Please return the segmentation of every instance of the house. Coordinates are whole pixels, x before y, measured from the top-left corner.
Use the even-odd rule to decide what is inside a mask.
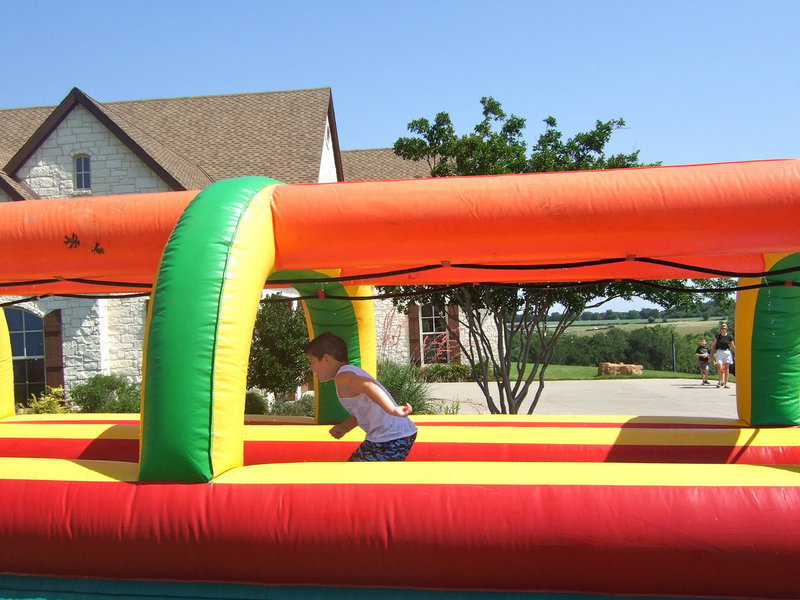
[[[331,88],[226,95],[125,101],[101,103],[75,87],[57,106],[0,109],[0,202],[33,201],[41,199],[202,189],[217,180],[248,175],[266,175],[289,184],[426,177],[427,165],[399,159],[390,148],[342,151],[339,146]],[[98,373],[122,375],[137,380],[140,374],[147,299],[41,297],[37,298],[4,298],[11,333],[17,403],[49,386],[72,386]],[[376,313],[381,357],[395,360],[424,362],[425,339],[440,335],[444,317],[428,306],[411,314],[409,319],[395,312],[390,302],[377,302]]]

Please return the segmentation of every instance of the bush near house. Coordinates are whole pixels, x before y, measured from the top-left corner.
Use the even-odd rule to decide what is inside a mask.
[[[245,397],[245,414],[266,414],[269,407],[268,403],[265,397],[256,391],[247,391]]]
[[[428,365],[422,368],[422,375],[425,381],[433,383],[450,382],[469,382],[474,381],[472,366],[453,362],[455,363],[438,363]]]
[[[246,393],[245,400],[245,414],[258,414],[282,416],[300,416],[315,417],[315,408],[314,395],[310,393],[303,394],[298,400],[291,400],[283,395],[276,395],[275,400],[271,403],[261,394],[256,391],[252,390]]]
[[[69,393],[69,399],[81,412],[92,413],[136,413],[140,411],[140,385],[129,381],[124,377],[117,375],[95,375],[88,379],[85,383],[74,386]]]
[[[52,387],[46,386],[46,392],[37,397],[35,394],[31,394],[28,407],[18,405],[17,410],[18,414],[65,414],[71,412],[66,404],[66,399],[63,387]]]
[[[415,414],[436,414],[436,408],[432,402],[427,389],[427,383],[423,376],[422,371],[418,366],[411,364],[403,364],[390,361],[381,361],[378,365],[377,379],[389,392],[399,405],[410,404]]]
[[[302,395],[298,400],[289,400],[284,397],[278,396],[269,408],[266,414],[281,416],[302,416],[315,417],[315,408],[314,395],[310,393]]]

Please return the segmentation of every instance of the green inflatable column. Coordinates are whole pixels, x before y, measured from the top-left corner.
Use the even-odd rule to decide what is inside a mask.
[[[275,250],[271,206],[272,191],[279,182],[259,176],[220,181],[203,190],[188,206],[178,222],[166,246],[150,304],[145,343],[139,480],[204,482],[229,469],[243,464],[243,421],[247,363],[257,309],[266,278],[274,267]]]
[[[737,296],[736,321],[736,366],[737,400],[740,418],[753,426],[787,426],[800,425],[800,287],[791,284],[800,283],[800,272],[765,276],[763,281],[779,285],[740,292]],[[800,268],[800,252],[791,255],[765,256],[767,270],[772,271],[790,268]],[[759,283],[757,279],[740,280],[741,285]]]

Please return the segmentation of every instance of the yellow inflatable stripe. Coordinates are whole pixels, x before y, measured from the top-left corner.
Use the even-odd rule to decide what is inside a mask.
[[[252,329],[265,281],[274,267],[275,253],[271,206],[271,196],[276,184],[264,188],[254,196],[241,220],[230,250],[219,308],[216,345],[214,357],[212,457],[212,473],[218,474],[230,468],[241,466],[243,461],[242,448],[244,397],[242,392],[246,387],[246,369],[253,333]]]
[[[744,422],[734,419],[707,417],[668,417],[625,415],[485,415],[466,414],[462,415],[419,415],[413,414],[412,418],[417,423],[423,424],[432,422],[439,423],[450,421],[456,423],[484,422],[491,423],[509,423],[513,424],[528,423],[599,423],[640,425],[645,424],[672,424],[730,426],[744,425]]]
[[[726,430],[678,429],[660,430],[644,429],[622,430],[618,428],[564,428],[554,427],[538,429],[513,427],[471,427],[467,433],[463,428],[443,426],[420,428],[418,442],[435,443],[456,443],[594,445],[694,446],[721,447],[748,446],[755,447],[800,445],[800,430],[794,428]],[[138,439],[139,430],[136,425],[82,424],[44,424],[6,423],[0,426],[0,438],[41,439]],[[363,441],[364,437],[362,430],[355,430],[339,441],[329,436],[329,426],[308,425],[304,426],[244,426],[244,440],[254,442],[313,442],[350,443]]]
[[[409,462],[405,463],[302,463],[247,466],[227,472],[213,481],[217,484],[249,484],[267,481],[276,484],[298,484],[309,483],[342,485],[351,484],[536,485],[681,486],[701,487],[706,486],[767,486],[800,487],[800,466],[785,467],[741,465],[581,463]]]
[[[569,428],[551,427],[539,429],[512,427],[471,427],[466,431],[462,427],[421,427],[416,441],[432,443],[461,443],[591,445],[702,446],[786,446],[800,445],[800,430],[795,429],[723,430],[682,429],[656,430],[651,429],[587,428]],[[246,441],[297,441],[304,442],[332,441],[326,426],[277,427],[245,426],[245,437]],[[340,441],[359,441],[363,439],[363,432],[355,430]]]
[[[121,481],[132,482],[138,479],[138,463],[95,460],[76,460],[41,458],[16,458],[0,457],[0,479],[11,480],[110,482]]]
[[[9,423],[18,422],[22,423],[29,422],[34,422],[38,423],[52,421],[74,421],[78,422],[85,421],[130,421],[138,424],[139,418],[139,414],[129,413],[72,413],[68,414],[38,414],[16,415],[3,420],[3,423]]]
[[[361,368],[377,378],[377,356],[375,319],[373,301],[367,300],[365,301],[353,301],[352,304],[357,323],[357,330],[359,341]],[[345,286],[348,295],[359,297],[372,295],[372,286]]]
[[[716,465],[693,464],[552,463],[444,462],[409,462],[405,463],[295,463],[248,466],[232,469],[214,479],[214,485],[263,484],[331,484],[336,485],[369,484],[389,485],[402,484],[450,485],[584,485],[607,486],[688,486],[695,487],[724,486],[728,487],[759,486],[800,487],[800,466]],[[4,480],[34,480],[108,482],[131,482],[137,479],[137,464],[124,462],[44,459],[0,458],[0,472]]]
[[[109,424],[40,424],[33,425],[22,423],[4,423],[0,428],[0,438],[49,439],[138,439],[140,433],[138,424],[113,425]]]
[[[477,415],[473,414],[457,415],[415,415],[411,418],[418,424],[447,422],[462,423],[479,422],[516,424],[523,423],[584,423],[635,424],[676,424],[699,425],[728,425],[733,426],[742,425],[742,421],[721,418],[677,417],[652,417],[629,415]],[[45,414],[13,415],[2,421],[6,423],[15,422],[80,421],[125,421],[138,422],[139,414],[121,413],[72,413],[63,415]],[[247,415],[247,420],[275,421],[275,417],[263,415]]]
[[[10,336],[5,316],[0,310],[0,419],[8,418],[15,414],[14,392],[14,379],[13,358],[10,340]]]

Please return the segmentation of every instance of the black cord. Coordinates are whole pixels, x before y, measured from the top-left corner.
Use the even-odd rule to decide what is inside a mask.
[[[545,270],[582,268],[630,261],[654,264],[725,277],[747,278],[770,277],[800,272],[800,266],[757,272],[737,272],[696,266],[667,260],[631,256],[623,258],[611,258],[565,263],[523,264],[493,264],[463,263],[451,264],[447,261],[437,264],[351,276],[325,277],[302,279],[276,279],[265,282],[284,285],[323,283],[336,283],[368,280],[445,268],[480,270]],[[726,288],[705,288],[689,289],[629,279],[607,279],[589,282],[578,282],[531,284],[516,284],[485,282],[478,284],[525,289],[562,289],[608,283],[616,281],[631,283],[672,291],[688,293],[729,292],[779,286],[800,286],[800,284],[791,281],[781,282],[771,282]],[[0,283],[0,287],[16,287],[63,282],[61,281],[101,286],[142,288],[151,291],[152,284],[98,280],[81,278],[54,278],[48,279]],[[329,295],[322,290],[316,295],[267,299],[261,302],[324,299],[362,300],[410,297],[432,293],[428,290],[417,292],[390,293],[366,296]],[[9,306],[39,298],[52,296],[94,298],[127,298],[147,296],[148,292],[122,295],[48,294],[4,303],[0,306]],[[465,283],[439,288],[445,291],[475,284]]]
[[[296,300],[316,300],[320,299],[343,300],[369,300],[413,297],[475,286],[492,286],[522,289],[564,289],[620,282],[635,284],[670,291],[698,294],[707,293],[726,293],[770,287],[800,287],[800,282],[766,282],[758,284],[743,286],[712,288],[683,288],[675,286],[668,286],[644,280],[622,279],[607,279],[597,281],[538,284],[516,284],[487,282],[438,287],[433,290],[428,289],[415,292],[389,293],[366,296],[356,296],[336,295],[324,293],[289,297],[280,296],[263,299],[261,303],[290,302]]]

